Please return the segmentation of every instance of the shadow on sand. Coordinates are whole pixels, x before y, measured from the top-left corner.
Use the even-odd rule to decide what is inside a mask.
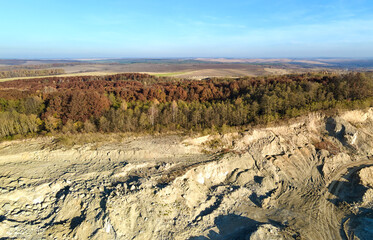
[[[251,234],[257,230],[260,225],[264,223],[253,220],[249,218],[233,214],[223,215],[216,218],[214,222],[216,227],[218,228],[218,232],[211,229],[207,236],[196,236],[188,239],[191,240],[241,240],[248,239]]]

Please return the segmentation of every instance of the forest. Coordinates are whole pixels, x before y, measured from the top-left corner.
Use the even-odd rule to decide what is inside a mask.
[[[370,107],[373,103],[373,83],[371,73],[352,72],[344,74],[329,73],[325,72],[262,77],[222,78],[213,78],[201,80],[186,80],[152,76],[147,74],[131,73],[101,76],[48,77],[0,82],[0,138],[54,133],[103,132],[133,132],[202,131],[208,129],[222,131],[226,128],[262,124],[298,116],[313,111],[343,108]]]

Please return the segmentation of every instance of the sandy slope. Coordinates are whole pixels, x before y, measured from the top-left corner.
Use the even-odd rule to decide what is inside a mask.
[[[369,239],[371,235],[373,196],[373,161],[369,159],[373,152],[373,111],[364,112],[358,111],[344,113],[337,117],[330,118],[317,114],[312,114],[291,125],[260,129],[221,136],[206,136],[199,138],[184,138],[175,136],[128,138],[119,143],[112,143],[97,147],[89,144],[66,149],[53,145],[53,139],[38,139],[23,141],[5,142],[0,144],[0,238],[41,239],[227,239],[337,239],[352,238]],[[211,141],[218,141],[223,151],[208,149]]]

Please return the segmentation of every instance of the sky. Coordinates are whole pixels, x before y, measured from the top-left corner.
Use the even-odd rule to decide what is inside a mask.
[[[203,57],[256,58],[267,58],[288,57],[292,58],[317,57],[342,57],[365,58],[373,57],[373,0],[251,0],[188,0],[184,1],[170,0],[104,0],[0,0],[0,58],[158,58]]]

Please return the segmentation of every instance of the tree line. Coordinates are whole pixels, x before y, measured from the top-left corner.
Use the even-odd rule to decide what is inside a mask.
[[[167,78],[160,78],[144,74],[121,74],[109,76],[69,77],[23,80],[0,83],[0,117],[0,137],[53,132],[132,132],[177,130],[182,131],[198,131],[209,129],[265,123],[284,118],[293,117],[311,111],[335,108],[342,105],[357,106],[355,105],[370,104],[370,99],[373,95],[372,77],[363,73],[349,73],[344,75],[330,74],[304,74],[264,77],[247,77],[235,79],[214,78],[199,81],[191,80],[175,80]]]
[[[2,59],[1,61],[0,59],[0,64],[3,64],[7,66],[0,66],[0,70],[9,71],[7,70],[26,69],[41,69],[60,68],[70,66],[82,65],[86,63],[82,62],[65,62],[51,63],[31,64],[26,64],[28,60],[6,60]]]
[[[56,75],[63,74],[65,73],[64,69],[15,69],[17,70],[4,71],[0,71],[0,79],[3,78],[11,78],[22,77],[39,76]]]

